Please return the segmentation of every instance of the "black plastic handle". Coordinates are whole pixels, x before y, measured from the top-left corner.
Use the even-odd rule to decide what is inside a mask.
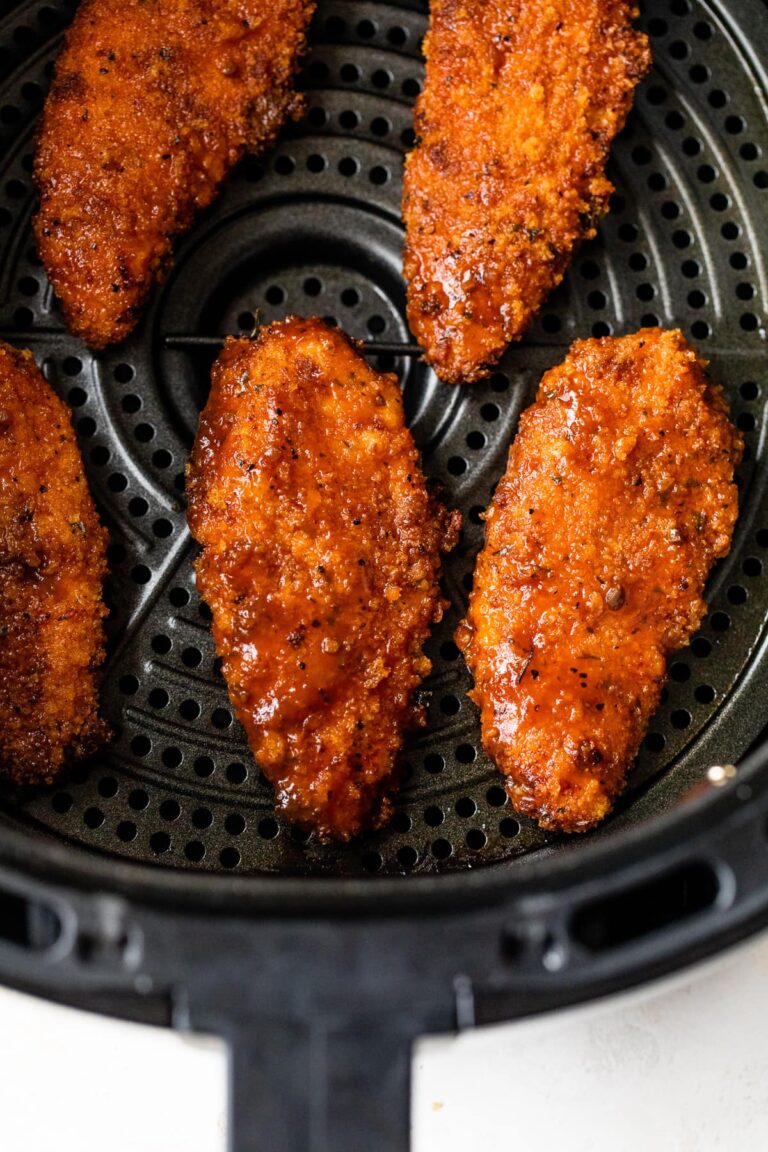
[[[407,1152],[409,1148],[411,1037],[387,1027],[385,1021],[357,1021],[354,1028],[335,1029],[324,1023],[264,1022],[233,1037],[230,1067],[229,1152]]]

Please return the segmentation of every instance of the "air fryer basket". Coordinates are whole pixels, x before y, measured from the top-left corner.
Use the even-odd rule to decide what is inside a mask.
[[[0,790],[0,951],[0,978],[71,1002],[233,1035],[237,1148],[386,1149],[405,1141],[408,1041],[421,1030],[513,1016],[596,994],[706,953],[762,923],[765,874],[760,754],[729,782],[731,769],[755,743],[767,718],[765,332],[768,183],[768,14],[761,0],[648,0],[641,21],[651,38],[656,63],[608,165],[616,190],[611,211],[527,335],[486,383],[465,389],[444,387],[410,349],[400,268],[402,157],[413,141],[411,106],[421,86],[425,4],[320,0],[303,75],[308,114],[264,157],[246,159],[177,250],[175,264],[135,333],[120,346],[95,355],[67,332],[33,246],[31,167],[37,118],[74,3],[20,0],[0,23],[0,337],[33,350],[47,377],[70,405],[92,489],[111,533],[110,650],[102,703],[116,737],[103,757],[71,769],[53,789]],[[283,825],[233,716],[193,577],[194,550],[184,517],[184,467],[216,350],[196,338],[242,332],[290,313],[326,316],[354,336],[403,350],[370,352],[376,366],[397,372],[425,468],[464,515],[464,540],[444,568],[451,609],[430,642],[429,723],[405,748],[404,782],[390,826],[345,848],[326,847]],[[530,402],[541,374],[578,337],[626,332],[656,323],[681,327],[711,363],[747,445],[739,475],[741,514],[732,554],[716,571],[709,586],[710,613],[689,648],[679,654],[623,801],[602,831],[578,843],[544,833],[511,810],[500,780],[480,748],[477,715],[452,633],[463,611],[483,528],[479,517],[502,470],[519,412]],[[324,1068],[310,1093],[305,1062]]]

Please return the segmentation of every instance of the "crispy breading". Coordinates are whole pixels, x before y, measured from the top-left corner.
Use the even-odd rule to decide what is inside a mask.
[[[0,343],[0,769],[19,783],[50,783],[66,761],[90,754],[108,739],[108,729],[98,716],[97,675],[104,656],[102,581],[106,573],[106,532],[100,523],[87,485],[68,410],[40,374],[31,355]]]
[[[544,2],[473,0],[431,0],[429,31],[425,40],[426,82],[415,108],[416,149],[407,158],[402,206],[407,232],[404,261],[410,327],[440,379],[451,383],[473,381],[484,375],[513,340],[519,339],[551,290],[560,282],[578,242],[595,235],[595,223],[607,210],[612,186],[603,173],[608,151],[631,106],[634,87],[650,67],[647,39],[630,24],[637,11],[624,0],[548,0]]]
[[[189,227],[196,213],[212,202],[223,179],[246,151],[259,151],[273,140],[286,117],[301,112],[303,101],[294,91],[293,82],[314,0],[221,0],[83,0],[70,28],[43,115],[34,171],[42,203],[34,225],[41,257],[71,330],[96,349],[124,338],[135,325],[151,289],[170,262],[172,239]]]
[[[478,559],[468,613],[456,636],[476,679],[472,697],[481,708],[483,744],[505,776],[513,804],[549,830],[585,831],[604,817],[619,793],[662,692],[667,654],[687,643],[707,610],[701,594],[712,563],[728,552],[737,515],[737,490],[732,477],[742,453],[742,438],[729,421],[722,388],[707,379],[704,366],[679,332],[645,329],[632,336],[576,342],[564,362],[543,375],[536,402],[522,415],[506,470],[487,513],[485,545]]]
[[[445,606],[439,590],[440,553],[454,545],[460,518],[444,511],[428,492],[413,439],[406,427],[397,377],[374,372],[342,333],[317,320],[292,318],[261,330],[255,341],[228,340],[213,370],[211,395],[202,416],[188,471],[189,525],[203,549],[196,566],[199,591],[212,609],[214,637],[233,704],[260,767],[274,784],[278,807],[289,819],[327,839],[343,841],[386,820],[391,810],[387,795],[396,782],[395,760],[406,728],[423,721],[423,710],[413,696],[431,666],[421,647]]]

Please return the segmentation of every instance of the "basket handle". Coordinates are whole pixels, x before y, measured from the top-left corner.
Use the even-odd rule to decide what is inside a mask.
[[[338,1027],[325,1021],[267,1023],[238,1033],[232,1040],[230,1070],[229,1152],[408,1152],[410,1115],[411,1030],[380,1018],[360,1020]]]

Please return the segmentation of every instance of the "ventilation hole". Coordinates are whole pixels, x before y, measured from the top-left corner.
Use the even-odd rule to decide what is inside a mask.
[[[711,653],[712,648],[709,640],[702,636],[694,637],[691,643],[691,651],[699,658],[707,658]]]
[[[451,456],[447,463],[447,469],[450,474],[454,476],[459,476],[463,474],[467,471],[468,464],[464,458],[457,456]]]
[[[187,721],[194,721],[200,716],[201,710],[200,706],[197,701],[190,699],[186,699],[179,705],[179,712],[182,718]]]
[[[467,847],[474,851],[478,851],[484,848],[487,842],[486,834],[480,829],[471,829],[466,835],[465,840]]]
[[[640,272],[644,271],[648,263],[647,258],[641,253],[633,253],[628,260],[628,265],[633,271]]]
[[[184,855],[190,862],[197,863],[203,860],[205,853],[205,846],[199,841],[195,840],[187,843],[184,848]]]
[[[416,142],[416,136],[413,128],[408,127],[401,132],[401,142],[406,149],[410,149],[414,147]]]
[[[346,26],[345,22],[341,17],[335,16],[330,16],[325,22],[325,30],[328,36],[332,38],[337,38],[343,35],[346,30]]]
[[[655,290],[652,284],[646,283],[642,283],[636,287],[636,296],[643,302],[648,302],[655,296]]]
[[[742,564],[742,570],[747,577],[754,578],[758,577],[762,574],[763,566],[761,561],[755,557],[747,557]]]
[[[246,822],[242,815],[238,813],[231,813],[226,817],[224,826],[227,833],[231,835],[240,835],[245,830]]]
[[[746,142],[739,148],[739,153],[742,159],[746,161],[753,161],[757,159],[759,153],[756,145],[751,142]]]
[[[665,177],[660,173],[653,173],[648,177],[647,184],[650,190],[654,192],[658,192],[662,191],[666,188],[667,184]]]
[[[363,853],[361,860],[362,867],[369,873],[374,873],[380,870],[383,865],[383,859],[379,852],[370,850]]]
[[[700,340],[706,339],[710,334],[710,327],[704,320],[696,320],[691,326],[691,332],[695,339]]]
[[[220,851],[219,859],[222,866],[227,869],[233,869],[237,867],[241,860],[240,852],[232,846],[228,846]]]
[[[695,699],[700,703],[705,704],[709,704],[715,699],[715,691],[709,684],[703,684],[697,686],[694,693]]]
[[[139,690],[139,681],[133,674],[126,674],[119,679],[119,687],[122,694],[127,695],[133,695]]]
[[[178,802],[173,799],[167,799],[160,804],[159,813],[162,819],[171,822],[177,820],[181,813],[181,808]]]
[[[372,168],[369,173],[369,181],[375,185],[382,185],[388,181],[389,177],[389,173],[387,169],[381,165],[377,165]]]
[[[612,330],[608,323],[602,321],[598,321],[593,324],[591,328],[591,333],[593,337],[598,338],[606,337],[611,335]]]
[[[228,709],[219,707],[214,710],[211,717],[213,725],[219,730],[223,730],[229,728],[233,721],[232,716]]]
[[[754,294],[754,286],[745,282],[741,282],[736,287],[736,295],[740,300],[747,301],[753,298]],[[743,388],[742,390],[742,395],[744,395]]]
[[[169,700],[169,695],[163,688],[155,688],[149,693],[148,700],[153,708],[161,709],[167,707]]]
[[[544,331],[548,334],[556,334],[561,330],[562,324],[559,317],[551,313],[547,313],[542,316],[541,324]]]
[[[200,830],[204,830],[212,826],[213,820],[213,816],[210,810],[204,807],[200,807],[193,811],[191,818],[191,822],[194,827]]]
[[[108,463],[111,455],[109,449],[102,445],[98,445],[91,450],[90,457],[91,461],[95,466],[102,467]]]
[[[600,273],[600,270],[597,264],[593,261],[589,260],[582,263],[580,267],[580,271],[582,276],[587,279],[594,279],[598,277]]]
[[[684,249],[690,246],[692,242],[692,236],[685,230],[680,229],[675,231],[672,235],[673,244],[679,249]]]
[[[141,734],[134,737],[131,743],[131,750],[134,755],[142,758],[148,756],[152,747],[150,739],[145,735]]]
[[[195,647],[191,646],[183,650],[181,658],[185,666],[189,668],[195,668],[199,666],[202,661],[202,654],[200,650]]]
[[[233,762],[227,766],[226,773],[227,780],[231,783],[238,785],[245,782],[248,775],[246,767],[243,763]]]
[[[272,817],[265,817],[258,823],[258,833],[263,839],[270,840],[275,839],[279,833],[279,826],[276,820]]]
[[[425,770],[431,774],[437,774],[443,771],[445,765],[445,761],[442,755],[435,753],[429,753],[425,756],[424,763]]]
[[[136,584],[141,585],[147,584],[151,580],[152,574],[150,569],[144,565],[135,565],[131,571],[131,578]]]
[[[424,810],[424,820],[427,825],[431,827],[437,827],[441,825],[445,818],[443,810],[435,804]]]
[[[182,763],[183,755],[180,749],[174,746],[169,746],[164,749],[161,757],[164,765],[169,768],[176,768]]]
[[[476,758],[477,753],[473,745],[467,743],[463,743],[456,747],[455,754],[456,758],[459,763],[466,764],[472,763]]]
[[[671,714],[671,722],[673,727],[677,729],[683,729],[689,726],[692,718],[690,712],[684,709],[676,709]]]
[[[149,803],[149,796],[145,790],[138,788],[132,791],[128,798],[129,807],[136,811],[142,811],[148,807]]]
[[[756,187],[761,190],[768,188],[768,172],[761,170],[754,174],[753,181]]]
[[[506,817],[499,822],[499,830],[502,835],[507,838],[513,838],[518,835],[520,828],[518,821],[511,817]]]
[[[668,30],[668,25],[666,21],[657,17],[653,17],[648,22],[647,26],[649,34],[654,37],[659,37],[667,34]]]
[[[215,772],[215,766],[213,760],[207,756],[199,756],[194,760],[193,769],[196,775],[201,778],[208,778]]]
[[[652,731],[647,734],[644,741],[645,747],[650,751],[656,753],[662,752],[666,744],[666,739],[662,733]]]
[[[356,289],[352,288],[347,288],[342,291],[341,296],[341,301],[344,306],[350,308],[357,306],[360,302],[360,295]]]
[[[475,505],[470,508],[469,515],[470,522],[477,525],[481,525],[483,522],[483,516],[485,509],[479,505]]]
[[[161,518],[153,522],[152,529],[155,536],[161,539],[169,538],[173,531],[173,526],[170,521]]]
[[[108,478],[107,485],[110,490],[115,493],[119,493],[123,491],[127,488],[127,479],[122,473],[113,473]]]
[[[339,115],[339,122],[342,128],[348,131],[353,131],[359,124],[360,118],[357,112],[350,109],[345,109]]]
[[[122,821],[117,825],[116,832],[119,839],[123,842],[127,843],[136,839],[137,835],[137,826],[131,821]]]
[[[341,175],[347,177],[354,176],[359,170],[359,164],[353,157],[343,157],[338,164],[338,170]]]
[[[172,462],[172,456],[166,449],[159,449],[154,452],[152,459],[154,466],[159,468],[164,469],[170,466]]]
[[[487,790],[486,795],[487,802],[493,807],[503,807],[507,802],[507,794],[503,787],[497,785],[493,785]]]
[[[342,81],[346,83],[356,83],[360,78],[360,71],[356,65],[349,63],[345,63],[341,68],[339,74]]]
[[[277,157],[274,164],[274,171],[280,175],[287,176],[293,173],[295,167],[295,163],[293,159],[285,154]]]
[[[691,674],[689,666],[683,662],[679,661],[672,664],[669,671],[670,677],[677,682],[685,682],[689,679]]]
[[[477,811],[477,806],[474,800],[469,797],[462,797],[456,801],[455,808],[456,814],[462,818],[468,818],[474,816]]]
[[[416,98],[420,93],[421,87],[418,81],[414,78],[406,78],[401,85],[401,90],[403,95],[409,98]]]
[[[712,614],[710,622],[712,629],[717,632],[725,632],[731,627],[731,618],[724,612],[718,611]]]
[[[684,276],[689,279],[697,277],[700,273],[700,267],[696,261],[690,260],[682,262],[681,271]]]
[[[381,137],[386,136],[391,129],[391,123],[383,117],[376,117],[371,121],[370,128],[372,134]]]
[[[149,508],[148,502],[143,497],[134,497],[129,501],[128,508],[130,514],[135,517],[141,517],[145,515]]]
[[[461,705],[459,699],[455,696],[451,694],[447,694],[440,699],[440,710],[446,715],[452,716],[457,714],[460,710]]]
[[[103,825],[105,820],[104,813],[96,806],[87,808],[84,813],[83,820],[87,827],[93,830],[97,829]]]
[[[63,792],[56,792],[51,799],[51,804],[55,812],[62,815],[70,811],[73,805],[73,798],[69,793]]]
[[[728,101],[728,97],[726,93],[719,89],[715,89],[710,92],[708,96],[708,102],[710,106],[716,109],[720,109],[724,107]]]
[[[654,313],[646,313],[641,318],[641,327],[654,327],[659,325],[659,319]]]
[[[746,589],[739,585],[735,585],[728,588],[727,597],[730,603],[734,605],[740,605],[746,602],[748,594]]]
[[[703,307],[706,303],[706,296],[700,290],[696,290],[689,293],[687,299],[689,306],[696,309]]]
[[[414,847],[405,845],[397,851],[397,860],[404,869],[409,869],[414,867],[418,860],[418,853]]]
[[[739,323],[743,331],[754,331],[758,326],[758,320],[757,316],[751,313],[745,313],[741,315]]]
[[[159,831],[152,834],[149,841],[150,847],[153,853],[158,854],[162,854],[168,851],[171,846],[171,838],[165,831]]]
[[[80,419],[77,424],[78,433],[83,437],[88,438],[92,437],[96,431],[96,423],[92,418],[87,416]]]
[[[480,414],[483,420],[487,422],[494,422],[500,417],[500,408],[494,403],[484,403],[480,409]]]
[[[401,810],[396,812],[392,818],[391,822],[391,826],[393,830],[399,833],[407,833],[411,828],[411,818],[406,812]]]

